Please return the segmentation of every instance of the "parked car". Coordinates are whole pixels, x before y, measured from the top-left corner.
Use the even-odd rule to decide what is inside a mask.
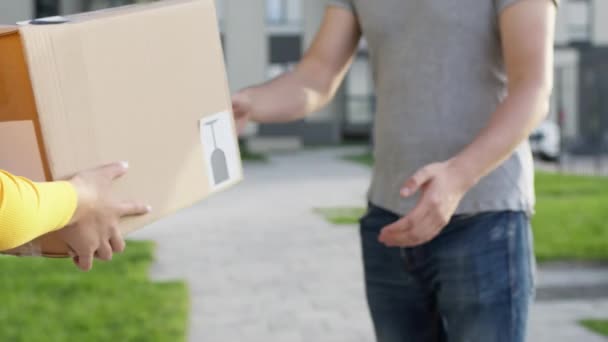
[[[548,161],[558,161],[561,155],[561,140],[560,129],[557,123],[547,120],[542,123],[538,128],[534,130],[529,139],[532,151],[534,155],[543,160]]]

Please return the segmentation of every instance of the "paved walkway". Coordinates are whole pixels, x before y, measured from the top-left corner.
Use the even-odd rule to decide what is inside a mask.
[[[339,157],[357,150],[335,150],[309,150],[290,155],[274,156],[269,164],[251,164],[246,167],[247,180],[237,188],[208,200],[171,218],[138,233],[137,237],[158,241],[158,260],[152,271],[155,280],[184,279],[189,283],[192,302],[190,341],[197,342],[374,342],[364,298],[357,229],[332,226],[312,212],[312,208],[332,206],[363,206],[369,173],[367,168],[341,161]],[[534,308],[531,342],[584,341],[604,341],[573,323],[583,317],[608,317],[608,301],[595,300],[591,302],[542,302]]]
[[[562,172],[568,174],[590,175],[595,176],[608,176],[608,156],[600,156],[602,157],[592,156],[564,155],[561,163],[546,162],[540,161],[536,161],[536,166],[538,170],[553,172]]]

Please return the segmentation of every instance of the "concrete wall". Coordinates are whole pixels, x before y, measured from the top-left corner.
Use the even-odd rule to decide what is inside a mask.
[[[604,46],[608,45],[608,0],[594,0],[592,10],[592,25],[593,23],[592,35],[593,45],[600,45]]]
[[[13,24],[18,21],[34,18],[36,16],[35,9],[35,0],[0,0],[0,23],[7,24]],[[63,14],[69,14],[81,12],[84,9],[83,4],[88,0],[59,0],[59,11]]]
[[[0,0],[0,24],[14,24],[18,21],[29,19],[33,18],[35,9],[34,2],[33,0]]]
[[[265,81],[268,77],[269,61],[269,34],[275,34],[282,29],[288,29],[289,33],[302,33],[303,51],[307,49],[315,36],[324,14],[326,0],[301,0],[302,10],[302,23],[296,27],[268,27],[266,21],[266,0],[218,0],[223,13],[222,27],[225,41],[226,59],[230,84],[233,91]],[[553,99],[553,114],[554,120],[559,101],[563,106],[565,114],[565,134],[572,137],[579,133],[578,120],[578,67],[578,54],[575,50],[567,48],[559,48],[556,54],[556,73],[565,95],[558,99],[556,94]],[[306,133],[312,131],[326,135],[325,142],[339,139],[341,119],[346,105],[344,90],[341,89],[336,99],[326,108],[312,115],[304,121],[284,131],[288,135],[298,135],[304,140],[314,140],[318,138]],[[589,15],[592,20],[591,37],[593,44],[608,46],[608,0],[591,0],[593,5]],[[35,9],[34,0],[0,0],[0,23],[10,23],[33,17]],[[558,14],[556,33],[556,44],[563,47],[568,45],[572,38],[568,26],[573,22],[580,22],[580,11],[568,11],[568,2],[565,0]],[[95,2],[99,0],[60,0],[60,9],[62,13],[72,13],[82,11],[85,1]]]
[[[565,45],[569,42],[568,25],[568,20],[567,11],[562,8],[557,13],[556,29],[555,38],[555,43],[558,45]]]
[[[247,86],[265,81],[268,61],[268,40],[266,35],[265,8],[265,0],[224,0],[225,19],[223,23],[226,55],[230,84],[233,92]]]
[[[61,0],[60,3],[60,12],[63,14],[69,14],[78,13],[83,11],[85,7],[84,6],[85,1],[83,0]]]
[[[560,49],[556,51],[555,60],[555,68],[556,72],[555,79],[555,86],[552,98],[552,105],[549,120],[558,121],[558,111],[563,109],[564,119],[564,136],[568,139],[574,139],[579,133],[579,80],[579,52],[574,49]]]
[[[266,35],[265,8],[265,0],[221,0],[222,17],[221,21],[225,55],[230,89],[233,93],[245,87],[265,81],[267,68],[268,54],[268,40]],[[252,136],[257,132],[258,126],[252,123],[246,130],[245,135]]]

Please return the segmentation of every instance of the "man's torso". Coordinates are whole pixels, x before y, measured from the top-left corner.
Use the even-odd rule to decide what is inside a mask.
[[[427,164],[449,159],[474,140],[506,95],[507,84],[498,25],[499,7],[512,0],[338,0],[343,5],[353,7],[369,47],[376,88],[377,104],[374,133],[376,164],[369,198],[373,203],[402,214],[407,213],[415,203],[415,199],[404,200],[399,197],[399,190],[404,181],[416,171]],[[515,210],[531,211],[534,203],[531,155],[527,143],[523,143],[509,159],[465,196],[457,213],[472,213],[484,211]]]

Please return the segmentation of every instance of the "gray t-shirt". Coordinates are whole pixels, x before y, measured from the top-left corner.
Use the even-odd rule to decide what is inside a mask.
[[[377,96],[377,108],[374,131],[375,149],[375,163],[369,197],[373,204],[403,215],[410,212],[418,198],[402,199],[399,192],[405,181],[420,168],[428,164],[449,159],[471,143],[486,125],[508,90],[498,23],[500,11],[519,0],[333,0],[329,5],[345,7],[356,14],[369,47]],[[470,190],[463,199],[455,214],[470,214],[482,212],[507,210],[533,212],[534,202],[534,165],[527,140],[499,167]]]

